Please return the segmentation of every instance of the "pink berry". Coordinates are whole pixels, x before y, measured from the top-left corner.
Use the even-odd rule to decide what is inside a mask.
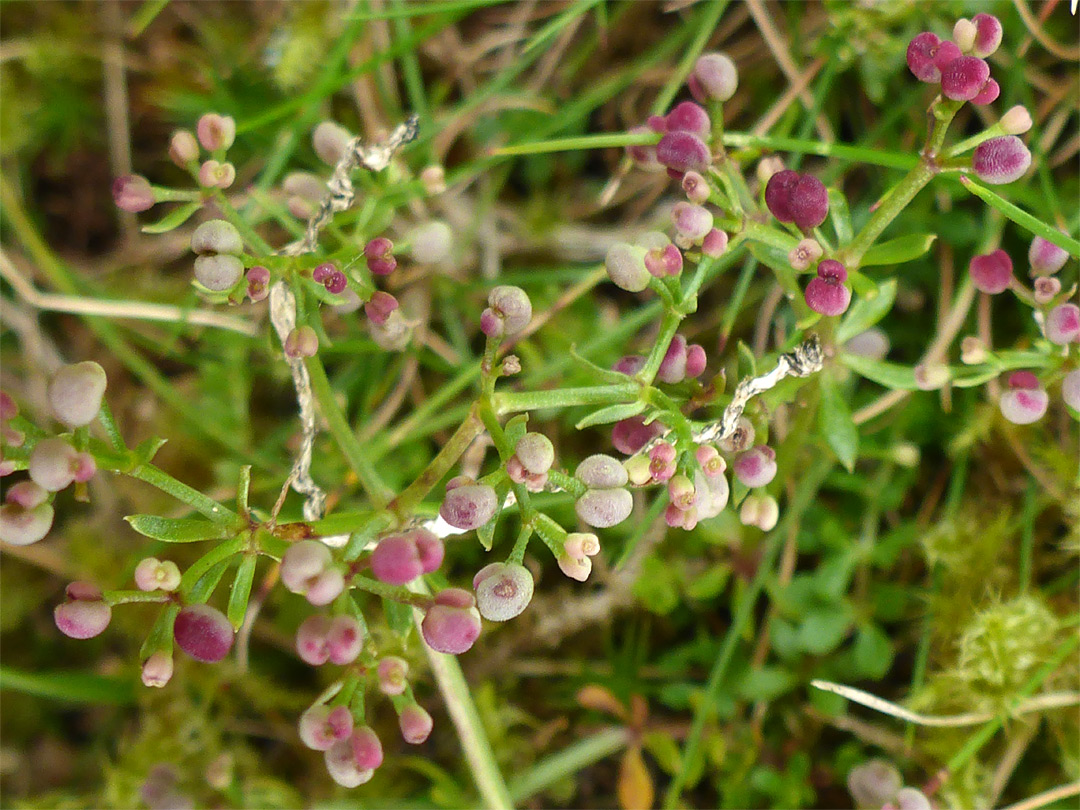
[[[515,454],[525,469],[532,474],[542,474],[548,472],[553,464],[555,455],[552,443],[547,437],[539,433],[532,432],[524,434],[515,446]]]
[[[1024,425],[1033,423],[1042,418],[1048,407],[1048,396],[1045,390],[1040,387],[1038,380],[1032,372],[1013,372],[1008,379],[1009,390],[1001,394],[999,401],[999,407],[1005,419],[1013,424]]]
[[[812,310],[826,316],[837,316],[846,311],[851,302],[851,291],[844,283],[847,277],[846,270],[840,262],[833,260],[826,260],[819,263],[816,277],[809,282],[804,294],[805,301]]]
[[[351,738],[351,743],[353,751],[353,755],[358,767],[363,770],[372,770],[378,768],[383,762],[383,752],[380,740],[374,731],[368,726],[363,726],[353,731]]]
[[[652,246],[647,248],[644,259],[645,266],[651,276],[658,278],[671,277],[676,277],[681,273],[683,266],[683,257],[678,246],[672,243],[664,236],[662,245],[658,242]]]
[[[1013,267],[1011,259],[1005,251],[1000,248],[988,254],[974,256],[969,265],[969,272],[976,288],[985,293],[992,294],[1001,293],[1009,287],[1013,277]]]
[[[493,563],[482,569],[474,578],[473,585],[476,592],[477,607],[481,615],[490,621],[502,622],[514,618],[524,611],[532,598],[534,586],[532,575],[524,566],[514,563]]]
[[[435,602],[427,611],[421,625],[421,632],[426,643],[437,652],[456,655],[464,652],[471,648],[481,632],[480,615],[475,606],[475,599],[467,591],[452,588],[440,592],[435,598]]]
[[[775,460],[775,451],[765,445],[757,445],[750,450],[738,456],[733,465],[735,475],[742,483],[751,488],[763,487],[773,480],[777,471],[777,466]]]
[[[799,181],[800,177],[799,173],[791,170],[783,170],[772,175],[766,184],[765,195],[766,206],[776,219],[783,223],[790,223],[795,220],[790,208],[790,199],[792,190]]]
[[[366,783],[372,778],[374,771],[370,769],[362,769],[356,762],[351,740],[345,739],[334,743],[324,754],[324,759],[327,770],[332,779],[342,787],[353,788]]]
[[[934,58],[934,64],[939,70],[944,71],[945,67],[963,55],[962,51],[956,43],[947,40],[941,42]]]
[[[685,366],[686,376],[690,378],[696,378],[704,372],[707,364],[707,356],[703,347],[697,344],[693,344],[687,347],[686,363]]]
[[[197,121],[196,132],[199,141],[204,148],[209,151],[226,150],[233,144],[236,132],[236,127],[234,119],[214,113],[206,113]]]
[[[423,573],[428,574],[438,570],[442,563],[445,551],[443,541],[431,531],[423,528],[417,528],[410,531],[416,545]]]
[[[667,132],[675,132],[679,131],[692,133],[702,139],[707,138],[711,130],[711,123],[708,115],[702,107],[690,101],[684,101],[674,107],[668,114],[665,120]]]
[[[74,480],[80,461],[78,452],[64,439],[51,437],[39,441],[31,452],[28,464],[28,471],[32,480],[47,491],[57,492],[69,486]]]
[[[985,141],[976,147],[972,160],[972,168],[976,175],[985,182],[994,185],[1010,183],[1020,178],[1029,168],[1032,158],[1031,153],[1017,136],[1002,136]]]
[[[201,604],[184,607],[178,614],[173,628],[175,640],[180,648],[193,658],[205,663],[213,663],[224,659],[231,649],[234,636],[233,628],[224,614],[208,605]]]
[[[528,325],[532,318],[532,307],[528,295],[519,287],[507,285],[501,285],[492,289],[488,296],[488,303],[491,310],[502,322],[504,334],[511,336],[520,332]]]
[[[1041,237],[1036,236],[1031,243],[1028,254],[1031,276],[1052,275],[1060,271],[1069,258],[1067,251],[1053,243]]]
[[[574,474],[576,478],[590,488],[603,489],[625,486],[628,479],[626,471],[620,462],[613,457],[601,454],[595,454],[584,459],[577,467]]]
[[[686,378],[687,352],[687,343],[683,336],[676,334],[672,339],[657,371],[657,379],[662,382],[670,384],[677,384]]]
[[[795,224],[802,230],[809,230],[817,227],[823,223],[828,213],[829,208],[827,191],[821,181],[810,175],[801,175],[796,183],[790,187],[787,205]]]
[[[372,553],[371,560],[372,572],[377,579],[390,585],[403,585],[414,580],[423,573],[423,569],[416,544],[410,536],[403,534],[386,536],[380,541]]]
[[[25,546],[38,542],[46,536],[52,524],[54,516],[53,506],[43,500],[32,506],[26,506],[19,501],[24,500],[31,502],[36,499],[27,494],[24,499],[18,492],[12,494],[19,486],[33,487],[41,493],[46,492],[31,481],[13,486],[6,495],[7,502],[0,506],[0,541],[13,546]]]
[[[943,94],[952,100],[969,101],[977,97],[990,77],[989,67],[985,61],[977,57],[971,56],[960,56],[942,67],[941,74],[941,85]]]
[[[369,320],[378,325],[382,325],[386,323],[392,313],[399,308],[399,303],[393,295],[382,291],[376,291],[364,305],[364,310]]]
[[[395,656],[387,656],[380,660],[377,669],[378,688],[382,693],[390,696],[403,694],[407,684],[407,677],[409,669],[408,664],[405,660]]]
[[[642,416],[636,416],[616,422],[612,430],[612,443],[616,450],[627,455],[633,455],[643,448],[646,444],[662,431],[663,427],[656,421],[646,425]]]
[[[590,526],[598,528],[608,528],[617,525],[628,518],[633,509],[633,498],[629,490],[618,488],[591,489],[575,502],[575,510],[578,517]]]
[[[678,177],[688,171],[704,172],[711,163],[711,154],[707,145],[697,136],[692,133],[683,131],[667,132],[657,144],[656,152],[658,161],[668,169],[671,174]]]
[[[419,745],[426,741],[431,732],[433,725],[433,721],[430,715],[416,703],[410,703],[403,708],[399,715],[399,727],[404,741],[410,744]]]
[[[296,636],[296,649],[301,659],[313,666],[320,666],[328,661],[330,657],[329,636],[332,625],[331,619],[323,614],[314,614],[306,619],[298,628]]]
[[[55,417],[69,427],[78,427],[90,424],[96,417],[100,410],[107,383],[106,374],[100,365],[92,361],[86,361],[64,366],[54,374],[48,385],[47,394],[50,407]]]
[[[1000,87],[996,80],[991,78],[984,84],[980,90],[971,100],[972,104],[981,105],[990,104],[998,98],[1000,94]]]
[[[701,55],[696,61],[692,70],[687,79],[687,83],[692,95],[703,104],[712,101],[725,102],[733,96],[738,86],[738,73],[735,64],[726,54],[716,52]]]
[[[67,636],[77,639],[86,639],[94,637],[103,632],[111,620],[111,607],[104,601],[100,589],[90,583],[78,581],[69,584],[66,589],[67,601],[54,608],[54,620],[59,630]]]
[[[686,246],[700,243],[712,228],[713,224],[713,215],[704,207],[687,202],[679,202],[672,208],[672,219],[678,236],[685,240]]]
[[[319,344],[318,335],[312,327],[305,324],[291,330],[288,334],[282,348],[287,358],[297,359],[314,356],[317,352]]]
[[[931,32],[924,32],[915,36],[909,43],[906,54],[907,65],[915,77],[920,81],[928,83],[937,83],[941,77],[940,69],[935,65],[935,60],[941,45],[941,39]]]
[[[1071,303],[1064,303],[1055,307],[1047,314],[1045,322],[1045,333],[1048,340],[1055,344],[1064,346],[1073,343],[1080,342],[1080,307]]]
[[[481,527],[493,517],[497,504],[497,497],[493,487],[481,484],[471,484],[457,487],[447,492],[439,512],[443,519],[453,527],[467,531]]]
[[[995,16],[983,13],[979,13],[972,18],[972,22],[976,27],[976,34],[973,52],[975,56],[984,57],[991,55],[997,50],[1002,40],[1003,30],[1001,23]]]
[[[125,175],[116,179],[112,186],[112,193],[115,205],[122,210],[131,213],[137,213],[150,209],[155,203],[155,198],[153,190],[148,180],[140,175]]]
[[[727,233],[713,227],[705,236],[702,241],[701,248],[703,255],[713,258],[717,258],[725,253],[728,245],[729,238]]]
[[[314,750],[325,751],[339,741],[348,739],[353,729],[353,719],[348,707],[343,705],[332,708],[324,704],[315,704],[301,714],[298,724],[299,735],[305,746]]]
[[[347,615],[338,615],[331,620],[327,636],[327,642],[329,653],[329,660],[333,663],[339,665],[347,665],[356,660],[362,649],[364,637],[362,629],[356,619]]]

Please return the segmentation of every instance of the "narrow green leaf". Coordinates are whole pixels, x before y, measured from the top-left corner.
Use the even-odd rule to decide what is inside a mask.
[[[494,533],[502,513],[506,497],[510,489],[510,483],[507,479],[496,487],[496,510],[491,519],[477,530],[477,537],[486,551],[490,551],[493,545]]]
[[[240,513],[246,516],[249,512],[249,492],[251,480],[251,465],[243,465],[240,470],[237,486],[237,506]]]
[[[524,436],[527,431],[528,413],[520,414],[508,420],[504,427],[504,431],[507,442],[511,448],[515,448],[519,440]]]
[[[141,647],[139,655],[140,661],[144,661],[152,654],[160,650],[171,653],[173,646],[173,627],[175,619],[180,609],[180,605],[175,603],[169,603],[159,614]]]
[[[913,368],[894,363],[869,358],[846,353],[841,353],[840,360],[843,364],[857,373],[889,389],[914,391],[918,389]]]
[[[937,234],[929,233],[910,234],[886,241],[872,247],[865,253],[859,263],[860,267],[901,264],[918,258],[926,254],[937,238]]]
[[[829,446],[842,464],[849,472],[853,472],[858,455],[859,433],[853,421],[851,411],[843,393],[832,376],[824,373],[821,377],[821,399],[819,409],[819,426]]]
[[[237,571],[232,587],[227,608],[227,616],[234,629],[238,630],[243,622],[246,614],[256,568],[257,555],[250,553],[243,557]]]
[[[644,402],[638,401],[631,403],[617,404],[602,408],[585,417],[576,424],[576,429],[580,430],[591,426],[612,423],[638,415],[647,408]]]
[[[151,515],[129,515],[125,519],[134,530],[145,536],[166,542],[177,543],[197,542],[214,539],[222,539],[229,535],[226,526],[198,518],[167,518]]]
[[[172,210],[161,219],[154,223],[142,226],[141,231],[148,234],[158,234],[170,232],[180,226],[202,207],[202,202],[197,201],[184,204]]]
[[[413,626],[412,609],[409,605],[383,598],[384,615],[391,630],[402,639],[406,639]]]
[[[853,650],[855,664],[858,670],[857,674],[860,678],[881,679],[889,672],[893,659],[893,650],[888,635],[877,624],[870,624],[860,629],[857,635]]]
[[[1005,216],[1031,233],[1047,240],[1067,251],[1073,258],[1080,258],[1080,242],[1062,233],[967,177],[962,175],[960,182],[968,191],[999,211]]]
[[[828,190],[829,208],[829,215],[839,244],[846,244],[853,239],[853,229],[849,207],[845,196],[839,188],[832,188]]]
[[[859,297],[846,314],[837,330],[836,337],[837,343],[843,343],[874,325],[884,317],[891,309],[895,301],[897,290],[897,283],[895,279],[889,279],[878,286],[875,295]]]
[[[87,672],[73,671],[32,672],[17,669],[7,666],[0,666],[0,690],[15,692],[47,699],[75,703],[128,705],[135,701],[134,686],[130,680],[107,677]]]
[[[136,465],[142,465],[150,463],[156,454],[160,449],[169,440],[158,437],[152,437],[143,441],[132,451]]]

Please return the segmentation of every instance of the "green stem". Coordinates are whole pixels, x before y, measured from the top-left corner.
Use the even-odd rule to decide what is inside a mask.
[[[386,599],[422,609],[428,608],[432,603],[432,597],[414,593],[401,586],[394,586],[360,575],[354,575],[351,580],[351,586]]]
[[[311,380],[312,393],[335,441],[356,475],[362,487],[377,508],[382,508],[394,494],[380,478],[371,463],[369,454],[361,445],[337,403],[324,367],[319,357],[315,355],[306,359],[305,363]]]
[[[153,591],[149,592],[136,590],[114,590],[103,592],[103,601],[111,606],[134,603],[165,603],[171,601],[172,597],[170,593],[159,591]]]
[[[611,727],[577,741],[557,753],[545,758],[515,778],[510,786],[511,797],[516,802],[522,802],[546,789],[555,785],[626,747],[631,739],[631,733],[624,727]]]
[[[116,422],[113,414],[107,402],[103,399],[101,408],[98,415],[99,420],[113,448],[119,451],[126,451],[126,446],[121,432]]]
[[[850,243],[838,253],[837,259],[849,269],[856,269],[863,256],[887,227],[935,175],[937,170],[924,159],[905,176],[874,213],[871,218]]]
[[[491,399],[493,409],[498,415],[549,408],[561,408],[588,405],[610,405],[634,400],[640,388],[636,383],[626,383],[547,390],[519,392],[496,392]]]
[[[653,382],[670,344],[681,322],[683,316],[676,312],[666,309],[662,316],[658,334],[652,349],[643,368],[635,375],[635,379],[642,385],[648,386]]]

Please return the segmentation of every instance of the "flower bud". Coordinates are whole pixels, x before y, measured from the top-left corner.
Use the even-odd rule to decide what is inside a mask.
[[[362,649],[364,635],[361,627],[354,617],[346,615],[334,616],[330,623],[327,635],[327,643],[329,660],[333,663],[339,665],[347,665],[356,660]]]
[[[635,454],[657,435],[662,432],[663,427],[655,421],[646,425],[643,417],[635,416],[616,422],[612,430],[612,443],[616,450],[627,455]]]
[[[874,759],[853,768],[847,776],[847,786],[857,808],[873,808],[877,810],[892,801],[903,784],[902,776],[896,767],[883,759]]]
[[[817,269],[817,276],[808,283],[804,296],[807,305],[814,311],[827,316],[838,316],[848,309],[851,299],[851,291],[844,283],[847,278],[846,268],[839,262],[831,259],[820,262]]]
[[[639,246],[645,249],[644,264],[650,275],[657,278],[676,277],[680,274],[683,268],[683,257],[677,245],[673,244],[667,236],[660,232],[648,232],[639,242]],[[689,246],[688,241],[680,239]]]
[[[205,604],[185,606],[177,615],[173,630],[175,639],[179,647],[194,659],[205,663],[214,663],[224,659],[231,649],[234,636],[233,628],[224,614]]]
[[[972,168],[977,177],[987,183],[993,185],[1007,184],[1020,178],[1028,169],[1032,161],[1031,153],[1018,137],[1010,135],[987,140],[977,146],[972,157]]]
[[[664,516],[666,524],[672,528],[679,528],[689,531],[693,530],[697,525],[699,521],[698,512],[695,506],[685,510],[680,509],[674,504],[668,504],[665,509]]]
[[[950,99],[958,101],[969,101],[977,97],[990,77],[989,65],[983,60],[974,56],[960,56],[942,67],[941,72],[941,86],[943,95]]]
[[[751,494],[745,498],[740,510],[740,520],[743,525],[755,526],[763,531],[769,531],[775,527],[779,514],[777,500],[771,496]]]
[[[633,508],[633,497],[629,491],[619,488],[591,489],[575,502],[575,510],[579,518],[589,525],[598,528],[609,528],[620,523],[629,516]],[[619,465],[625,476],[625,470]]]
[[[1003,393],[999,400],[999,407],[1006,420],[1014,424],[1023,425],[1034,423],[1043,417],[1048,407],[1048,396],[1045,390],[1041,388],[1037,378],[1032,372],[1020,371],[1012,373],[1008,380],[1009,390]]]
[[[313,750],[326,751],[336,743],[348,739],[353,730],[353,718],[347,706],[341,705],[332,708],[324,704],[316,703],[301,714],[298,724],[299,735],[305,746]]]
[[[107,384],[106,374],[100,365],[91,360],[64,366],[54,374],[48,385],[47,396],[51,410],[56,418],[69,427],[78,427],[90,424],[98,414]]]
[[[660,483],[666,482],[675,474],[677,453],[675,447],[670,443],[662,441],[655,445],[649,452],[650,466],[650,472],[653,479]]]
[[[687,132],[695,135],[702,139],[706,139],[711,131],[711,123],[708,115],[702,107],[690,101],[685,101],[676,105],[668,114],[664,120],[666,131],[671,132]]]
[[[686,475],[678,474],[670,479],[667,486],[671,505],[680,510],[687,511],[697,504],[697,494],[693,483]]]
[[[707,233],[702,241],[701,248],[702,254],[711,258],[717,258],[725,253],[728,245],[728,236],[726,232],[713,228]]]
[[[594,533],[586,533],[574,532],[567,535],[563,543],[563,551],[572,558],[592,557],[598,555],[601,549],[599,539]]]
[[[447,223],[440,221],[432,221],[423,224],[412,230],[407,237],[410,244],[410,254],[414,261],[423,264],[432,264],[441,262],[449,258],[452,248],[452,231]]]
[[[1003,31],[1001,23],[995,16],[983,13],[975,15],[972,20],[976,28],[976,34],[973,46],[973,52],[975,56],[984,57],[991,55],[999,48],[1002,39]]]
[[[695,171],[691,171],[686,173],[683,177],[681,185],[689,201],[692,203],[700,205],[706,202],[709,198],[711,192],[708,184],[704,177],[699,173]]]
[[[584,459],[575,470],[574,476],[588,487],[594,489],[605,489],[625,486],[628,479],[626,471],[616,458],[601,454],[595,454]]]
[[[930,32],[923,32],[914,37],[909,43],[906,53],[907,64],[913,75],[920,81],[928,83],[935,83],[941,80],[941,71],[935,61],[943,42],[934,34]]]
[[[497,495],[492,487],[482,484],[470,484],[453,488],[448,491],[440,508],[439,514],[450,525],[466,531],[484,526],[493,516],[497,507]]]
[[[32,480],[47,491],[57,492],[69,486],[74,480],[80,465],[80,454],[64,439],[51,437],[39,441],[31,452],[28,464],[28,471]]]
[[[354,759],[360,769],[372,770],[377,768],[383,763],[383,752],[380,740],[374,731],[368,726],[363,726],[353,731],[351,738]]]
[[[200,117],[196,126],[196,134],[201,145],[208,151],[226,150],[231,147],[235,139],[236,127],[234,119],[228,116],[224,116],[214,113],[207,113]]]
[[[463,653],[472,647],[481,632],[480,615],[475,606],[476,601],[472,595],[462,589],[450,588],[436,595],[434,603],[427,611],[421,624],[421,632],[425,641],[430,647],[438,652],[455,655]]]
[[[340,786],[348,788],[354,788],[366,783],[372,778],[374,771],[370,769],[362,769],[356,761],[350,739],[345,739],[334,743],[324,754],[324,759],[327,770],[332,779]]]
[[[126,175],[117,178],[112,184],[112,193],[115,205],[122,210],[131,213],[137,213],[147,210],[153,206],[156,202],[153,190],[148,180],[140,175]]]
[[[393,312],[399,308],[399,303],[393,295],[382,291],[376,291],[364,305],[364,311],[369,320],[377,325],[385,325]]]
[[[247,289],[247,294],[252,302],[258,302],[264,300],[268,295],[268,288],[271,277],[269,270],[262,266],[254,266],[246,273]]]
[[[289,332],[284,343],[283,349],[286,356],[293,359],[313,356],[317,353],[319,342],[317,334],[311,326],[302,325]]]
[[[697,447],[694,453],[694,457],[705,476],[710,478],[722,475],[725,471],[727,466],[725,461],[715,446],[711,445],[702,445]]]
[[[140,561],[135,570],[134,575],[135,584],[139,590],[146,591],[162,590],[168,592],[174,591],[180,586],[181,574],[177,564],[169,560],[163,562],[151,557]]]
[[[755,437],[755,430],[752,423],[744,416],[740,416],[732,433],[719,441],[720,448],[725,452],[733,454],[741,453],[753,445]]]
[[[1071,303],[1064,303],[1055,307],[1047,314],[1045,322],[1045,333],[1048,340],[1054,344],[1064,346],[1070,343],[1080,342],[1080,307]]]
[[[419,577],[423,572],[418,549],[412,536],[408,533],[387,536],[381,539],[372,553],[371,560],[372,572],[376,579],[391,585],[404,585]]]
[[[199,157],[199,145],[194,135],[189,130],[177,130],[171,137],[168,153],[172,162],[180,168],[185,169]]]
[[[687,352],[687,345],[684,337],[676,333],[672,339],[662,360],[656,376],[659,381],[670,384],[677,384],[686,378]]]
[[[24,481],[11,487],[5,495],[6,502],[0,508],[0,541],[13,546],[23,546],[32,544],[44,538],[51,527],[54,516],[53,506],[45,501],[47,494],[45,490],[31,481]]]
[[[672,220],[677,233],[677,238],[681,237],[685,247],[695,244],[700,244],[704,237],[713,227],[713,214],[702,206],[687,202],[679,202],[672,208]]]
[[[691,344],[687,349],[685,368],[686,376],[690,378],[696,378],[704,372],[707,365],[707,356],[703,347],[697,344]]]
[[[103,599],[100,589],[87,582],[76,581],[69,584],[66,589],[67,601],[54,607],[54,620],[59,630],[69,637],[82,640],[97,636],[105,630],[111,619],[111,608]]]
[[[999,121],[999,125],[1004,134],[1009,135],[1020,135],[1025,133],[1031,129],[1033,123],[1031,116],[1025,106],[1017,105],[1008,110]]]
[[[773,480],[777,471],[777,466],[775,460],[775,451],[765,445],[757,445],[750,450],[738,456],[733,465],[733,469],[737,478],[748,487],[755,488],[764,486]]]
[[[645,262],[646,251],[642,248],[625,243],[617,243],[608,250],[605,259],[605,265],[609,278],[620,288],[630,292],[640,292],[648,286],[651,276]]]
[[[315,128],[312,138],[313,147],[316,154],[323,162],[331,166],[336,166],[344,156],[353,138],[352,134],[343,127],[332,121],[324,121]]]
[[[473,585],[476,595],[477,607],[481,616],[490,621],[503,622],[514,618],[522,613],[532,599],[534,583],[531,573],[522,565],[515,563],[493,563],[486,566],[475,575]]]
[[[520,438],[515,446],[515,454],[525,469],[534,474],[542,474],[548,472],[554,463],[554,448],[550,440],[544,434],[529,432]]]
[[[1062,391],[1063,399],[1068,406],[1074,410],[1080,411],[1080,369],[1075,369],[1064,376],[1062,384]]]
[[[986,105],[996,101],[1000,94],[1000,87],[997,81],[991,78],[986,82],[975,96],[971,99],[971,103],[977,105]]]
[[[229,188],[235,180],[236,173],[233,164],[229,162],[220,162],[210,158],[200,166],[197,176],[200,186],[207,188]]]
[[[381,659],[377,668],[378,689],[384,694],[390,696],[403,694],[406,688],[409,668],[407,663],[404,659],[394,656],[388,656]]]
[[[418,745],[426,741],[433,727],[433,721],[430,715],[416,703],[410,703],[403,708],[399,715],[399,726],[403,740],[409,744]]]
[[[1036,303],[1040,305],[1045,305],[1051,302],[1061,291],[1061,284],[1060,280],[1053,276],[1035,277],[1033,284],[1033,293]]]
[[[447,188],[446,184],[445,169],[440,165],[434,164],[426,167],[422,170],[419,177],[422,185],[428,195],[435,195],[443,193]]]
[[[592,569],[592,560],[588,557],[573,557],[565,553],[558,557],[557,562],[562,572],[568,577],[577,581],[582,582],[587,581]]]
[[[143,663],[141,670],[141,679],[143,684],[148,687],[163,688],[171,679],[174,669],[172,654],[160,650],[151,654]]]
[[[1037,236],[1032,241],[1028,254],[1031,276],[1052,275],[1060,271],[1069,258],[1068,254],[1064,249],[1045,239]]]
[[[194,263],[194,274],[197,281],[208,290],[214,292],[222,292],[232,289],[239,281],[243,274],[243,264],[239,258],[229,255],[211,254],[198,256]]]
[[[730,99],[736,91],[738,84],[738,73],[735,64],[725,53],[713,53],[702,54],[696,61],[687,79],[687,84],[693,97],[703,104],[711,101],[724,102]]]
[[[1001,293],[1009,287],[1013,277],[1013,267],[1011,259],[1005,251],[1000,248],[988,254],[974,256],[969,265],[969,272],[976,288],[985,293],[992,294]]]
[[[669,174],[678,177],[688,171],[704,172],[710,164],[712,157],[708,147],[696,134],[683,131],[666,132],[657,145],[656,152],[658,162],[669,170]]]
[[[528,325],[532,318],[532,308],[528,295],[519,287],[507,285],[501,285],[491,289],[487,300],[492,312],[502,321],[503,333],[509,336],[519,333]]]
[[[298,628],[296,636],[296,647],[299,657],[307,663],[313,666],[320,666],[328,661],[330,657],[329,635],[332,627],[332,622],[330,618],[322,614],[314,614],[306,619]]]

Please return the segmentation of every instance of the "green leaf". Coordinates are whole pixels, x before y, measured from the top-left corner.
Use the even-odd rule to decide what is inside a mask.
[[[249,493],[251,478],[251,465],[244,465],[240,469],[237,486],[237,506],[240,513],[246,516],[249,512]]]
[[[213,539],[222,539],[228,536],[228,527],[199,518],[165,518],[157,516],[140,514],[125,517],[125,519],[135,531],[150,538],[172,543],[196,542]]]
[[[818,415],[819,427],[828,445],[841,463],[849,472],[853,472],[858,455],[859,436],[857,427],[853,422],[851,410],[835,379],[829,374],[822,374],[821,379],[821,398]]]
[[[771,701],[792,689],[795,684],[796,680],[790,672],[783,668],[770,666],[749,669],[737,685],[737,690],[740,697],[749,701]]]
[[[237,571],[230,594],[227,610],[227,616],[234,629],[238,630],[243,622],[246,614],[256,568],[257,557],[254,553],[243,556]]]
[[[15,692],[47,699],[74,703],[127,705],[135,702],[135,692],[133,683],[126,679],[113,678],[76,670],[70,671],[34,672],[21,670],[6,666],[0,666],[0,690]]]
[[[894,363],[869,358],[847,353],[842,353],[839,358],[843,364],[857,373],[889,389],[914,391],[918,389],[913,368]]]
[[[511,448],[515,448],[519,440],[524,436],[527,431],[528,414],[520,414],[507,421],[504,427],[504,431],[507,442]]]
[[[933,233],[910,234],[886,241],[871,247],[864,255],[858,264],[861,267],[902,264],[919,258],[927,253],[938,236]]]
[[[147,464],[152,460],[160,448],[166,444],[168,440],[163,438],[155,437],[151,437],[140,443],[132,452],[134,458],[135,466]]]
[[[383,598],[384,615],[391,630],[402,639],[406,639],[413,626],[412,611],[411,606]]]
[[[836,188],[830,188],[828,192],[829,206],[829,215],[836,234],[838,243],[842,245],[846,244],[854,238],[850,213],[846,198],[841,190]]]
[[[752,377],[756,376],[756,359],[752,351],[744,341],[740,340],[737,343],[737,350],[739,361],[738,371],[740,380],[746,377]]]
[[[646,409],[646,402],[636,401],[638,402],[617,404],[605,407],[593,412],[578,422],[575,427],[580,430],[591,426],[616,422],[639,414]]]
[[[962,175],[960,182],[968,191],[978,197],[1013,221],[1033,234],[1041,237],[1064,249],[1075,258],[1080,258],[1080,242],[1064,234],[999,196],[995,193]]]
[[[496,510],[491,519],[477,530],[477,536],[485,550],[490,551],[493,545],[494,533],[502,512],[506,497],[510,489],[510,482],[507,480],[496,487]]]
[[[888,636],[877,624],[869,624],[860,630],[856,639],[853,652],[858,677],[879,680],[887,674],[893,661],[893,649]]]
[[[897,290],[897,280],[889,279],[878,286],[875,294],[859,297],[850,308],[837,330],[836,341],[841,344],[869,328],[881,320],[891,309],[895,301]]]
[[[837,648],[845,638],[851,626],[851,620],[846,610],[838,606],[822,606],[814,609],[807,615],[798,630],[798,644],[804,651],[818,655],[823,655]]]
[[[145,661],[151,654],[160,650],[171,653],[173,646],[173,627],[175,619],[180,609],[180,604],[172,603],[164,608],[156,619],[149,633],[140,648],[139,657],[141,661]]]
[[[180,206],[174,209],[157,222],[142,226],[141,231],[148,234],[159,234],[171,231],[180,226],[202,207],[202,202],[194,201]]]

